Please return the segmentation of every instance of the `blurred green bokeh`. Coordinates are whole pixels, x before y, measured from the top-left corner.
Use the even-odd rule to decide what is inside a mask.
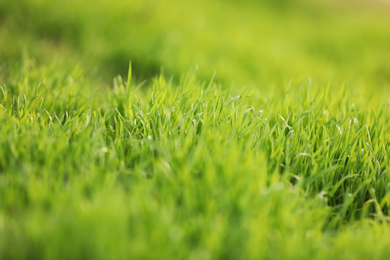
[[[0,49],[1,60],[17,59],[22,50],[39,59],[59,54],[58,50],[68,50],[66,54],[93,67],[107,78],[120,74],[126,75],[128,61],[132,59],[135,76],[143,79],[159,73],[162,67],[167,75],[180,75],[196,67],[201,78],[210,79],[214,71],[218,80],[229,85],[235,80],[236,84],[260,88],[287,84],[291,80],[295,82],[305,81],[310,77],[320,84],[347,82],[355,86],[379,89],[389,85],[390,77],[390,21],[389,8],[376,2],[364,1],[345,1],[341,3],[330,1],[295,1],[291,0],[265,1],[180,1],[176,0],[146,1],[79,1],[19,0],[0,2],[0,13],[2,45]]]

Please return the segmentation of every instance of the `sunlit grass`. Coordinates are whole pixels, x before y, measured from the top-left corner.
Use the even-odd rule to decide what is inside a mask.
[[[285,1],[257,3],[250,1],[241,3],[216,1],[191,3],[175,1],[118,1],[114,3],[81,1],[56,2],[44,0],[25,0],[18,2],[0,2],[0,35],[4,40],[0,48],[0,163],[0,259],[380,259],[387,259],[389,252],[389,174],[390,120],[388,56],[389,20],[382,13],[354,8],[347,12],[340,5]]]
[[[118,77],[114,82],[113,89],[97,91],[80,83],[84,81],[77,70],[66,74],[55,74],[57,67],[37,68],[25,60],[25,66],[2,86],[1,116],[2,130],[0,161],[2,169],[1,182],[2,257],[91,258],[132,255],[136,257],[186,257],[192,254],[213,258],[240,257],[310,257],[320,249],[336,249],[342,236],[343,251],[353,246],[353,226],[333,238],[325,230],[337,230],[349,223],[370,219],[387,222],[389,198],[387,194],[388,142],[388,105],[371,104],[372,109],[364,108],[345,88],[336,93],[314,90],[309,86],[303,87],[301,93],[282,92],[266,102],[251,94],[224,90],[215,83],[199,83],[190,72],[177,85],[160,76],[142,86],[132,85],[130,76],[126,84]],[[291,244],[298,246],[306,245],[307,249],[297,252]],[[356,251],[356,256],[370,249]],[[332,250],[320,254],[334,254]],[[152,245],[156,250],[147,250]]]

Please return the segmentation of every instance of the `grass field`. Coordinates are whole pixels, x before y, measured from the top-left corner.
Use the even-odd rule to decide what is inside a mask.
[[[0,1],[0,259],[388,259],[390,252],[390,157],[390,6],[382,2],[356,1],[294,1],[290,0],[196,1],[163,0],[159,1],[47,0]]]

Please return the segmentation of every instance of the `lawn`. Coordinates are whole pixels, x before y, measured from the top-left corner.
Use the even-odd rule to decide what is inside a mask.
[[[390,157],[390,5],[383,2],[358,1],[250,0],[241,1],[117,0],[73,0],[63,1],[41,0],[0,0],[0,259],[387,259],[390,253]]]

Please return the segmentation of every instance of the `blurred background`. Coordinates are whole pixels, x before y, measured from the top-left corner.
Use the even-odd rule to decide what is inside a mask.
[[[389,86],[390,78],[390,5],[385,1],[357,1],[253,0],[234,1],[230,0],[198,1],[168,0],[115,0],[111,1],[95,0],[0,0],[0,70],[3,77],[7,75],[6,63],[20,60],[26,55],[35,59],[37,63],[45,63],[55,59],[68,65],[80,64],[87,75],[98,77],[109,84],[115,75],[126,75],[129,60],[132,61],[134,73],[137,80],[146,79],[161,72],[178,77],[196,68],[201,79],[209,80],[216,71],[216,80],[228,87],[234,85],[266,90],[272,87],[285,86],[292,82],[307,82],[308,77],[320,85],[347,83],[360,89],[380,90]]]

